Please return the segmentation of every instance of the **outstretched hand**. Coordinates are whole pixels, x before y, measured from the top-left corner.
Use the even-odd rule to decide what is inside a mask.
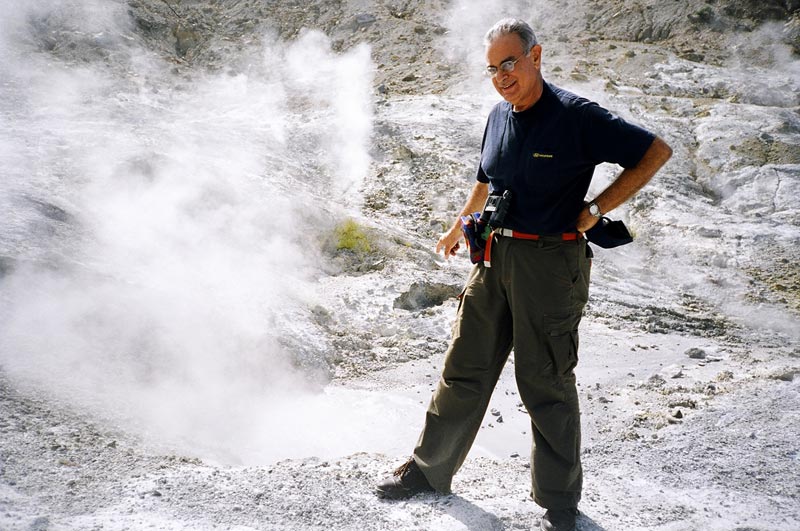
[[[437,242],[435,250],[436,254],[442,252],[446,260],[451,256],[454,256],[460,247],[459,240],[461,239],[462,235],[459,227],[453,227],[451,230],[441,236]]]

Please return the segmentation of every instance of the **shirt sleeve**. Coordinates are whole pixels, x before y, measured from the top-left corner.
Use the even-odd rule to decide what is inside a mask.
[[[481,154],[478,165],[476,176],[476,181],[489,184],[490,180],[483,170],[482,165],[483,155],[483,151],[486,139],[487,132],[489,127],[489,121],[488,119],[486,124],[481,145]]]
[[[489,183],[490,181],[488,177],[483,170],[479,160],[479,162],[476,177],[476,181],[483,183]]]
[[[655,138],[654,134],[613,114],[595,103],[587,103],[584,107],[584,131],[587,136],[586,141],[590,157],[598,162],[616,163],[626,169],[637,165]]]

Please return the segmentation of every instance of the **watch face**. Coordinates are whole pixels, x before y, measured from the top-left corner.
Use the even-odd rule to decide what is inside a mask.
[[[598,205],[592,202],[589,206],[589,213],[594,216],[599,217],[600,215],[600,210]]]

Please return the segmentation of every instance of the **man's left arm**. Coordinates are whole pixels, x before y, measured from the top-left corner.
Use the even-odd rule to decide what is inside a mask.
[[[638,163],[634,166],[623,170],[613,183],[593,200],[604,214],[619,206],[629,199],[644,186],[667,161],[672,156],[672,150],[669,145],[660,138],[656,137]],[[576,226],[580,232],[585,232],[598,222],[598,218],[590,214],[587,205],[580,213]]]

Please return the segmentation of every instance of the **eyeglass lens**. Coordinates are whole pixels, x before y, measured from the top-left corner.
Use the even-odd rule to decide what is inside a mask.
[[[511,72],[515,69],[515,64],[518,60],[507,60],[501,63],[499,69],[505,72]],[[494,66],[487,66],[486,69],[486,74],[490,76],[496,75],[498,71],[498,68]]]

